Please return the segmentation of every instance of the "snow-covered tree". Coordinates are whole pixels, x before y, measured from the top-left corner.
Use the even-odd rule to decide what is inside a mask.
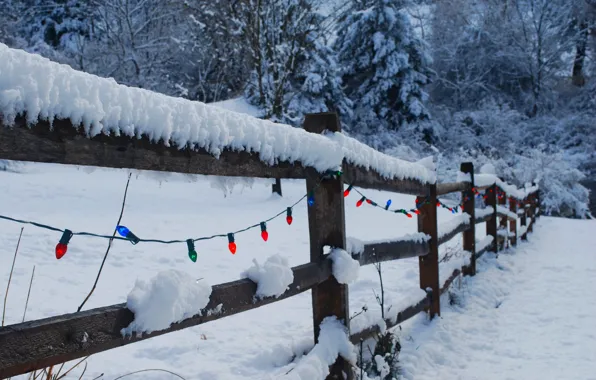
[[[408,4],[399,0],[355,0],[354,11],[340,21],[338,27],[338,38],[335,45],[348,95],[354,103],[354,115],[353,130],[371,132],[380,128],[397,129],[404,123],[413,122],[428,118],[428,113],[425,106],[427,95],[423,87],[429,83],[431,57],[426,52],[424,43],[415,33],[404,8]]]
[[[245,93],[250,102],[262,108],[266,118],[298,125],[304,113],[328,110],[338,110],[343,114],[350,114],[349,104],[343,93],[333,51],[326,46],[322,29],[324,19],[318,12],[319,1],[315,0],[254,0],[248,14],[246,32],[250,43],[253,68]]]
[[[321,38],[314,34],[309,36],[306,44],[302,52],[298,57],[298,61],[295,72],[291,76],[289,83],[291,87],[285,101],[287,105],[284,111],[285,118],[293,125],[298,125],[302,122],[304,114],[309,113],[333,111],[338,113],[345,120],[349,120],[352,116],[352,103],[343,91],[340,73],[334,52]]]

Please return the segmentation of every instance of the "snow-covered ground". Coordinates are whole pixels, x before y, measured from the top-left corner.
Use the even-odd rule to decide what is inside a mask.
[[[460,289],[454,288],[462,306],[445,306],[440,319],[427,323],[422,316],[406,322],[402,334],[404,347],[401,357],[405,379],[500,379],[596,379],[596,303],[592,294],[596,287],[596,259],[594,248],[596,244],[596,222],[543,217],[538,222],[534,233],[529,235],[529,241],[515,250],[500,254],[497,260],[491,253],[480,260],[477,277],[464,279]]]
[[[486,378],[483,368],[494,366],[495,373],[522,365],[526,357],[529,365],[567,368],[571,371],[595,370],[593,362],[579,362],[594,350],[594,338],[586,324],[594,321],[594,307],[589,301],[595,275],[594,258],[588,255],[594,244],[594,222],[542,218],[529,241],[513,254],[501,254],[497,262],[488,255],[479,265],[479,275],[464,288],[465,309],[445,307],[442,318],[427,324],[421,315],[406,323],[401,334],[404,347],[402,358],[405,379],[421,379],[441,372],[441,378]],[[313,347],[310,291],[258,309],[89,357],[86,379],[104,373],[103,380],[138,369],[159,368],[175,371],[186,379],[217,380],[278,378],[296,365],[291,360]],[[244,181],[230,192],[221,191],[228,179],[144,172],[133,175],[122,223],[142,238],[181,239],[225,233],[259,222],[283,210],[305,194],[304,181],[283,181],[284,198],[270,195],[270,181]],[[283,217],[266,224],[270,239],[262,241],[259,228],[236,236],[237,254],[229,254],[226,238],[195,243],[198,256],[196,264],[189,259],[186,244],[165,245],[116,241],[112,249],[98,287],[84,309],[124,302],[138,280],[148,280],[164,269],[182,271],[211,285],[237,279],[257,262],[262,263],[276,253],[294,266],[308,261],[308,229],[306,203],[295,207],[291,227]],[[0,171],[0,214],[31,220],[77,231],[111,234],[119,213],[128,171],[81,168],[27,163],[16,172]],[[91,287],[107,245],[107,240],[73,236],[66,255],[57,261],[53,250],[61,234],[26,225],[8,297],[6,324],[21,322],[31,270],[37,265],[26,320],[30,320],[75,311]],[[416,232],[416,219],[365,206],[356,209],[357,194],[346,198],[347,235],[362,240],[389,239]],[[412,294],[419,294],[417,258],[383,263],[388,305],[398,309],[411,303]],[[372,290],[378,291],[379,281],[372,265],[360,269],[358,280],[350,286],[350,307],[353,314],[367,304],[371,322],[380,314]],[[18,224],[0,220],[0,284],[6,284],[20,228]],[[390,197],[395,207],[413,208],[414,197],[366,190],[365,194],[382,205]],[[167,379],[169,375],[162,373],[143,373],[136,378]],[[439,211],[440,223],[457,217],[442,207]],[[443,249],[462,247],[458,237]],[[445,273],[451,272],[450,262],[441,266]],[[483,238],[484,226],[478,226],[478,239]],[[497,301],[503,301],[500,308],[494,309]]]

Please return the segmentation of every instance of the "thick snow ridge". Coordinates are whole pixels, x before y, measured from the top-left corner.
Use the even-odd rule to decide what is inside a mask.
[[[84,132],[91,136],[102,134],[124,135],[138,138],[145,136],[153,142],[162,142],[167,146],[172,145],[180,149],[188,147],[194,149],[201,148],[218,157],[224,149],[239,151],[257,152],[263,162],[272,165],[279,161],[300,162],[321,172],[340,167],[344,158],[351,163],[369,169],[373,169],[386,178],[413,179],[426,183],[436,182],[435,173],[421,164],[404,161],[381,153],[359,142],[340,133],[324,136],[310,133],[287,125],[279,124],[198,102],[167,96],[142,89],[121,85],[112,80],[77,71],[66,65],[58,64],[40,56],[0,44],[0,113],[6,123],[11,124],[17,115],[26,113],[28,122],[33,123],[40,119],[52,121],[57,118],[70,119],[74,125],[82,124]]]

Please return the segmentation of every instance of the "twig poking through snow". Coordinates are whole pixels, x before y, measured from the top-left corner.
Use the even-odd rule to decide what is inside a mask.
[[[107,249],[97,274],[94,284],[92,288],[77,310],[77,312],[80,312],[82,308],[94,291],[96,287],[111,247],[117,230],[114,227],[114,231],[111,239],[109,240]],[[116,226],[120,225],[121,220],[123,215],[127,194],[128,189],[132,173],[129,173],[124,193],[121,211]]]
[[[28,304],[32,287],[35,271],[35,265],[34,265],[32,273],[29,287],[27,297],[23,315],[22,322],[26,321],[25,320],[26,313],[28,306]]]
[[[17,256],[20,243],[24,227],[22,227],[20,233],[15,252],[13,259],[12,265],[8,280],[6,292],[4,300],[2,319],[1,327],[2,326],[4,326],[5,320],[6,305],[11,281]]]
[[[145,370],[141,370],[128,373],[120,376],[114,379],[115,380],[121,379],[121,378],[135,374],[139,373],[152,371],[165,372],[174,376],[178,377],[179,379],[186,380],[186,379],[179,375],[171,371],[166,370],[162,369],[143,369]]]

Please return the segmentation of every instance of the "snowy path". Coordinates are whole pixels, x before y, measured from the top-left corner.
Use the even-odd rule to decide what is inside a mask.
[[[427,324],[420,317],[405,327],[401,335],[405,338],[411,335],[413,340],[403,339],[405,346],[401,356],[405,379],[500,379],[596,379],[596,300],[593,295],[596,285],[596,222],[542,217],[529,241],[510,253],[501,254],[497,260],[492,254],[481,262],[478,275],[472,279],[466,279],[460,291],[462,306],[446,306],[441,319]]]

